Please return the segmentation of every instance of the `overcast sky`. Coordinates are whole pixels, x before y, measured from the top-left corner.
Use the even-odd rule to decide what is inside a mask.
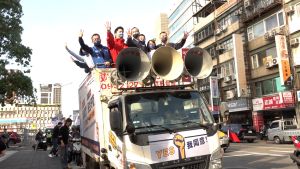
[[[64,115],[71,115],[72,111],[78,109],[78,87],[86,75],[83,70],[77,67],[70,59],[70,55],[65,51],[64,46],[66,42],[69,48],[75,52],[79,52],[78,36],[80,28],[84,30],[84,39],[87,44],[92,46],[90,38],[93,33],[99,33],[103,42],[106,46],[106,31],[104,25],[106,21],[111,21],[112,25],[112,29],[120,25],[126,29],[135,26],[140,28],[140,32],[146,35],[149,39],[155,37],[154,32],[154,23],[161,12],[168,13],[176,0],[126,0],[58,0],[40,0],[36,1],[30,0],[22,0],[23,11],[22,24],[24,30],[22,36],[24,45],[29,46],[32,50],[32,67],[30,75],[36,88],[40,83],[60,83],[63,85],[62,92],[62,110]]]

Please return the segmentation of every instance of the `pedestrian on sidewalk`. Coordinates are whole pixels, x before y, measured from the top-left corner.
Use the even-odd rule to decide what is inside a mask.
[[[5,127],[3,135],[8,139],[5,145],[6,145],[6,148],[9,148],[9,133],[8,133],[6,128]]]
[[[38,133],[36,134],[35,141],[36,139],[35,151],[37,151],[38,145],[42,142],[43,138],[43,133],[41,129],[39,129]]]
[[[49,154],[49,157],[57,156],[58,146],[59,131],[62,125],[62,122],[58,122],[58,124],[54,127],[52,135],[52,145],[53,143],[52,149]]]
[[[70,134],[69,131],[69,127],[71,126],[72,122],[73,121],[69,118],[68,117],[65,121],[64,125],[60,128],[59,136],[61,145],[60,144],[61,148],[62,158],[63,168],[65,169],[69,169],[70,167],[69,168],[68,151],[69,135]]]
[[[4,156],[5,155],[5,151],[7,147],[6,146],[6,145],[8,141],[8,140],[7,136],[3,134],[2,136],[1,134],[0,141],[0,157]]]

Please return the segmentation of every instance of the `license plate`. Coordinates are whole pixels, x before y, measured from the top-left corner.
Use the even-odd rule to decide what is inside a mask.
[[[248,131],[248,133],[252,133],[252,131]]]

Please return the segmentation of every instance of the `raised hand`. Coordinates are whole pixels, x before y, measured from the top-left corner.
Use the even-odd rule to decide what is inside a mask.
[[[107,30],[107,31],[111,31],[111,22],[109,21],[108,20],[105,24],[105,26]]]
[[[189,34],[186,30],[184,33],[183,39],[188,39],[186,38],[190,35]]]
[[[82,28],[79,33],[79,37],[83,37],[83,32],[84,32]]]
[[[132,36],[131,29],[129,28],[126,33],[127,33],[127,36],[130,37]]]

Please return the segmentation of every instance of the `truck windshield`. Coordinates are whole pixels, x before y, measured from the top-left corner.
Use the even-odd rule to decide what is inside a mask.
[[[146,93],[141,94],[127,95],[125,98],[125,102],[126,110],[128,117],[128,122],[133,123],[137,133],[141,132],[163,130],[174,130],[187,128],[192,127],[204,127],[205,124],[213,124],[213,119],[211,114],[201,96],[198,92],[194,91],[172,91],[168,92]]]

